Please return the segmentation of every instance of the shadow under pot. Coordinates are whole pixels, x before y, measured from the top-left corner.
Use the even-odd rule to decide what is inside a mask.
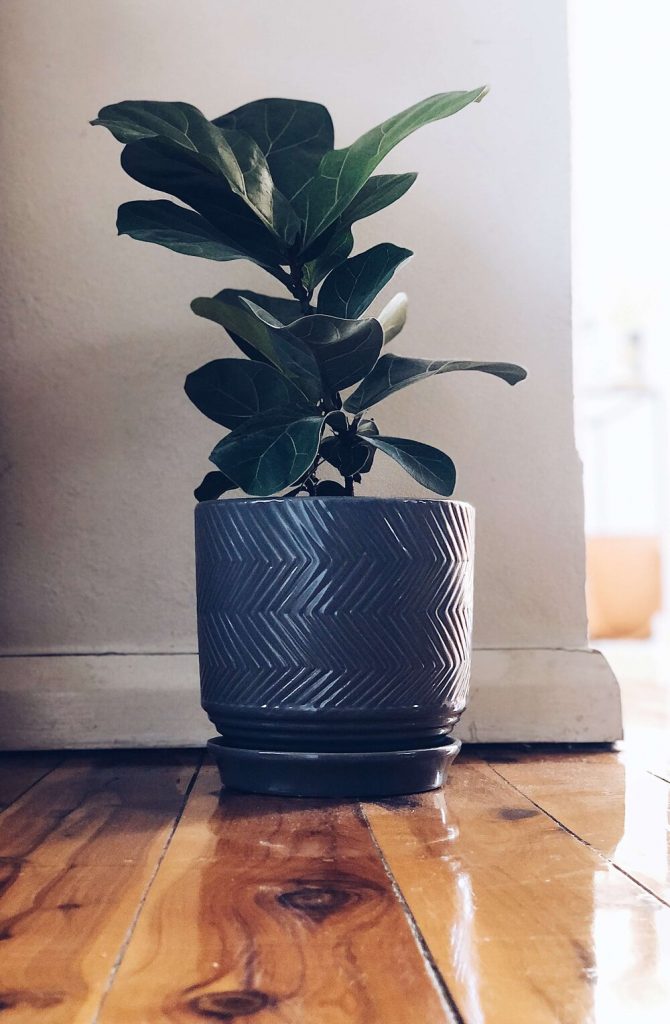
[[[224,499],[199,503],[195,512],[198,627],[202,705],[220,735],[208,743],[225,785],[233,789],[274,795],[378,797],[425,791],[441,786],[461,743],[448,737],[466,706],[470,675],[473,586],[474,509],[466,503],[448,500],[337,497]]]

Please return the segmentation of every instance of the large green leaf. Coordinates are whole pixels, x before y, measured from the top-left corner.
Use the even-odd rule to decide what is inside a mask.
[[[332,234],[328,242],[322,252],[303,266],[303,277],[305,285],[311,292],[332,270],[346,260],[354,245],[353,234],[349,226],[345,226]]]
[[[267,162],[260,149],[250,136],[237,130],[220,128],[213,124],[195,107],[187,103],[152,101],[125,101],[104,107],[92,124],[106,126],[119,141],[127,144],[148,139],[156,139],[168,150],[185,151],[210,172],[223,175],[232,189],[282,242],[291,245],[301,226],[290,204],[274,185]]]
[[[397,391],[415,382],[427,379],[435,375],[458,371],[478,371],[494,375],[513,385],[526,378],[526,371],[516,364],[489,362],[415,359],[386,353],[378,361],[371,372],[354,392],[346,400],[343,407],[349,412],[358,413],[370,407]]]
[[[280,277],[277,268],[288,259],[280,242],[256,216],[244,201],[232,191],[226,179],[220,174],[211,173],[195,160],[183,149],[165,150],[155,139],[125,145],[121,155],[121,165],[128,175],[145,186],[176,197],[194,209],[219,230],[229,247],[237,250],[247,258]]]
[[[256,496],[267,496],[282,490],[294,483],[310,468],[316,456],[324,421],[322,417],[313,415],[296,418],[279,414],[269,414],[252,418],[226,436],[212,451],[210,459],[221,471],[247,493]]]
[[[306,402],[302,393],[273,366],[266,363],[234,359],[215,359],[186,376],[185,390],[188,397],[199,410],[210,419],[228,428],[235,428],[251,417],[278,409],[294,409],[297,416],[306,411]]]
[[[317,304],[317,312],[344,318],[356,319],[364,313],[379,292],[388,282],[397,268],[413,255],[412,251],[398,247],[390,243],[381,243],[362,253],[345,261],[333,270],[325,280],[319,293]]]
[[[384,347],[388,344],[401,332],[405,325],[407,317],[408,301],[406,293],[400,292],[391,299],[377,317],[382,327],[384,338]]]
[[[375,175],[369,178],[354,198],[333,223],[299,254],[303,262],[313,261],[327,249],[332,252],[346,236],[347,230],[356,222],[374,214],[397,200],[409,189],[416,179],[416,173],[410,173]]]
[[[321,104],[292,99],[270,98],[248,103],[212,121],[218,127],[238,129],[252,137],[265,156],[275,185],[290,202],[315,173],[324,154],[334,148],[333,124],[328,110]]]
[[[284,325],[260,306],[249,300],[243,300],[249,308],[266,326],[275,337],[294,340],[308,347],[317,359],[326,392],[339,391],[361,380],[375,364],[381,350],[383,335],[379,324],[375,319],[351,320],[318,314],[305,316],[288,325]]]
[[[367,473],[371,468],[375,452],[372,448],[356,434],[345,434],[341,435],[330,436],[322,440],[320,445],[319,454],[339,471],[342,475],[351,477],[359,473]]]
[[[194,496],[198,502],[209,500],[213,500],[219,498],[221,494],[229,490],[236,489],[237,485],[222,473],[218,471],[212,471],[207,473],[201,483],[194,491]]]
[[[227,261],[246,258],[246,254],[230,246],[216,228],[198,214],[167,200],[134,201],[123,204],[119,208],[117,218],[117,228],[119,235],[128,235],[138,240],[155,243],[181,253],[219,261]]]
[[[454,92],[438,94],[421,101],[367,132],[349,147],[325,153],[317,174],[297,198],[296,207],[305,224],[303,243],[304,249],[335,220],[351,202],[384,157],[400,142],[417,129],[431,122],[454,114],[473,102],[481,100],[487,91],[484,87],[468,92]]]
[[[449,457],[438,449],[414,440],[380,435],[367,435],[366,443],[379,449],[399,463],[406,471],[424,487],[441,495],[448,496],[452,494],[455,486],[456,478],[455,466]]]
[[[317,403],[322,396],[322,385],[320,368],[312,351],[299,338],[270,329],[267,324],[252,313],[249,308],[233,299],[222,301],[218,298],[199,297],[193,300],[190,306],[195,314],[218,324],[224,328],[243,351],[248,347],[251,352],[261,355],[267,362],[271,363],[302,392],[310,402]]]

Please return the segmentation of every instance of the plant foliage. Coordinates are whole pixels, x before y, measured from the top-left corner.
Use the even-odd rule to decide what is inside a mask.
[[[352,257],[354,224],[396,202],[413,184],[416,174],[374,174],[379,164],[398,143],[425,124],[448,117],[484,97],[486,89],[437,94],[384,121],[347,147],[335,150],[332,120],[326,108],[318,103],[274,98],[251,102],[210,121],[193,105],[178,102],[126,101],[103,108],[92,123],[105,126],[122,145],[121,166],[136,181],[179,202],[163,199],[126,202],[118,209],[118,233],[216,262],[245,259],[263,268],[288,290],[290,299],[231,289],[192,301],[193,312],[225,328],[242,358],[217,358],[187,375],[185,393],[203,414],[229,430],[209,456],[215,467],[195,490],[197,500],[210,500],[238,487],[250,495],[351,495],[381,450],[425,487],[443,496],[452,494],[456,473],[450,457],[425,443],[381,433],[366,411],[394,392],[434,375],[455,371],[479,370],[515,384],[527,375],[521,367],[505,363],[416,359],[382,352],[405,325],[408,298],[401,292],[374,318],[366,311],[412,251],[384,242]],[[325,465],[341,474],[342,483],[318,478]]]

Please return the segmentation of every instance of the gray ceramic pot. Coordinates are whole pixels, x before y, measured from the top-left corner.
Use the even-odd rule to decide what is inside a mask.
[[[227,786],[244,790],[292,795],[390,795],[430,789],[440,785],[461,744],[447,737],[465,707],[469,683],[473,580],[474,509],[457,501],[350,497],[288,499],[228,499],[200,503],[196,509],[196,555],[199,646],[202,704],[221,737],[209,742]]]

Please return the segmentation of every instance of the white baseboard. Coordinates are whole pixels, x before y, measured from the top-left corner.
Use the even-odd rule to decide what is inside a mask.
[[[0,750],[119,747],[201,746],[213,730],[199,706],[197,658],[196,654],[104,654],[0,656]],[[618,684],[605,658],[599,652],[580,649],[518,648],[514,649],[479,649],[474,652],[471,700],[455,734],[467,742],[611,742],[622,737],[621,709]]]

